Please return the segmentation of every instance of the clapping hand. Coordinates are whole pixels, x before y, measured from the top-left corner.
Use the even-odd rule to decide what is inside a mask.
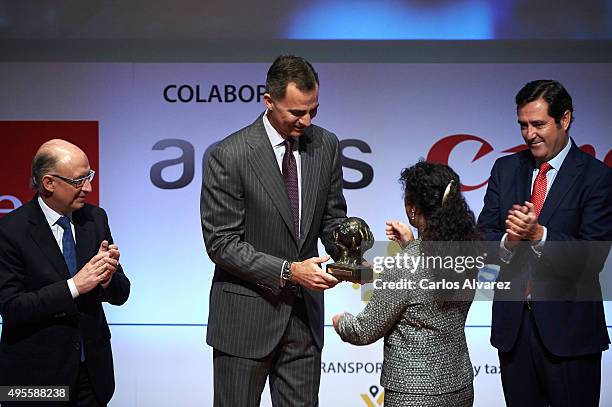
[[[410,227],[404,223],[396,220],[387,220],[385,230],[386,235],[389,240],[397,241],[403,249],[408,245],[408,243],[414,240],[414,236]]]
[[[118,267],[120,255],[120,252],[117,245],[113,244],[109,245],[106,240],[102,242],[99,252],[104,252],[108,253],[109,258],[115,261],[107,263],[107,271],[109,274],[107,279],[100,283],[103,288],[108,287],[112,279],[113,274],[115,273]]]
[[[84,294],[92,290],[99,285],[107,287],[110,282],[112,275],[116,270],[118,266],[119,251],[115,245],[109,245],[105,239],[100,245],[98,253],[90,259],[81,270],[74,275],[73,280],[79,294]]]
[[[539,223],[534,204],[525,200],[525,205],[514,204],[508,212],[507,218],[505,222],[506,226],[506,233],[508,233],[507,242],[510,247],[515,246],[520,240],[540,241],[543,235],[543,228]]]

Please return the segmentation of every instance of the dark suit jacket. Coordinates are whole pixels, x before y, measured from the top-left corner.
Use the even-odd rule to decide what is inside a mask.
[[[270,354],[279,342],[287,326],[295,297],[293,290],[279,287],[281,268],[284,260],[302,260],[318,255],[317,242],[320,236],[328,251],[335,249],[328,240],[333,227],[346,217],[346,205],[342,192],[342,176],[340,155],[336,136],[322,128],[313,125],[300,137],[302,201],[301,216],[301,235],[298,241],[295,236],[289,200],[281,173],[260,116],[253,124],[229,136],[218,144],[207,160],[203,180],[201,199],[201,220],[206,249],[216,266],[210,296],[207,343],[222,352],[241,357],[260,358]],[[303,293],[310,327],[316,344],[320,349],[323,345],[323,293],[304,289]]]
[[[120,266],[114,275],[108,288],[99,287],[73,300],[67,282],[70,277],[65,261],[36,197],[34,199],[0,219],[0,312],[3,319],[2,334],[0,342],[0,385],[71,385],[75,383],[80,363],[80,343],[84,342],[86,362],[93,387],[100,401],[105,403],[109,401],[114,391],[114,375],[109,330],[102,306],[103,301],[116,305],[124,304],[129,296],[130,283]],[[86,204],[83,208],[73,213],[77,255],[77,269],[81,269],[97,252],[103,239],[112,242],[106,213],[100,208]]]
[[[519,331],[524,304],[525,289],[528,279],[532,278],[533,315],[544,345],[552,354],[568,357],[597,353],[608,348],[609,341],[602,302],[599,275],[608,252],[609,244],[603,242],[612,240],[612,170],[601,162],[583,152],[570,140],[572,145],[551,187],[539,216],[539,223],[547,228],[547,240],[540,257],[536,256],[527,242],[516,249],[509,264],[501,263],[499,280],[511,281],[512,291],[496,291],[493,307],[491,343],[503,352],[512,350]],[[529,200],[534,160],[528,149],[518,153],[498,159],[492,169],[479,223],[487,239],[495,243],[490,252],[493,258],[497,257],[499,243],[505,231],[507,212],[513,204]]]

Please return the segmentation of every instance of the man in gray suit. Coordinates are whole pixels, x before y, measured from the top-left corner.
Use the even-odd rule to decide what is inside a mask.
[[[346,204],[342,192],[342,173],[338,139],[334,134],[310,123],[317,113],[319,86],[317,73],[308,61],[296,56],[279,56],[268,70],[264,100],[266,110],[255,122],[221,141],[210,155],[205,167],[201,198],[201,220],[206,249],[216,266],[211,289],[207,341],[214,349],[214,406],[258,406],[268,376],[273,406],[318,406],[321,354],[323,343],[323,291],[336,285],[338,281],[321,269],[320,264],[328,260],[329,256],[318,257],[317,241],[320,237],[328,252],[336,250],[330,239],[332,229],[346,217]]]

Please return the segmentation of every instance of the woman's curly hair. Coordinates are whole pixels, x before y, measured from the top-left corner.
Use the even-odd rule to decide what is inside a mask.
[[[424,241],[479,241],[479,235],[476,229],[475,217],[460,191],[460,178],[449,166],[441,164],[421,161],[411,167],[402,170],[400,181],[403,185],[405,203],[414,205],[421,210],[426,221],[425,229],[420,237]],[[448,193],[445,199],[443,198],[448,186]]]

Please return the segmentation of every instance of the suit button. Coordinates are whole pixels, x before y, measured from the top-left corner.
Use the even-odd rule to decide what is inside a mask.
[[[74,345],[74,347],[76,350],[80,350],[81,347],[81,343],[79,342],[75,342]]]

